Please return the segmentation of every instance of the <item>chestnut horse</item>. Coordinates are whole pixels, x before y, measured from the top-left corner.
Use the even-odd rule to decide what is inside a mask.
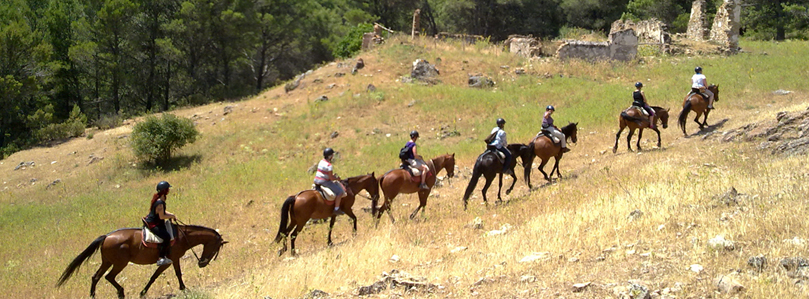
[[[636,146],[639,152],[641,149],[640,144],[644,128],[649,128],[657,133],[658,139],[657,147],[661,147],[661,139],[660,132],[656,127],[651,129],[647,116],[643,116],[637,107],[628,111],[623,111],[619,117],[619,130],[616,135],[616,141],[613,149],[613,153],[617,152],[619,138],[623,130],[628,127],[629,131],[627,137],[627,143],[628,149],[631,153],[631,139],[636,129],[639,129],[638,141]],[[655,124],[659,121],[661,122],[664,129],[668,126],[669,111],[670,110],[655,106],[651,106],[655,113],[653,120]]]
[[[499,181],[497,197],[498,201],[502,201],[501,197],[502,179],[503,176],[502,171],[503,165],[495,155],[496,150],[487,150],[476,159],[472,175],[463,197],[464,207],[466,211],[468,199],[472,193],[481,175],[486,179],[486,181],[481,192],[483,197],[484,202],[488,203],[486,193],[494,177],[499,174]],[[517,177],[513,172],[516,165],[516,159],[521,156],[521,153],[527,150],[528,146],[523,144],[509,144],[507,147],[512,154],[512,158],[509,164],[509,168],[512,172],[511,176],[513,180],[511,186],[507,189],[506,194],[509,195],[516,183]]]
[[[415,218],[418,211],[424,209],[428,196],[436,181],[436,176],[441,169],[445,169],[449,178],[454,177],[455,162],[454,153],[439,156],[426,162],[430,172],[426,178],[426,183],[429,189],[420,189],[419,183],[413,181],[410,174],[407,170],[399,168],[389,171],[379,178],[379,183],[385,198],[381,207],[377,210],[377,200],[373,200],[372,215],[376,215],[376,226],[383,213],[387,210],[392,224],[394,219],[390,211],[391,207],[392,199],[401,193],[407,194],[418,193],[420,202],[420,205],[414,210],[410,216],[411,219]]]
[[[551,171],[551,177],[556,170],[558,178],[562,178],[558,167],[560,159],[562,159],[561,144],[554,144],[551,139],[541,133],[538,137],[534,137],[528,146],[529,146],[528,157],[523,157],[524,174],[526,183],[530,190],[532,187],[530,181],[530,173],[532,164],[535,157],[539,157],[541,159],[541,163],[538,167],[538,169],[544,176],[547,181],[551,181],[547,173],[545,173],[543,169],[551,157],[555,157],[555,164]],[[559,130],[565,135],[565,138],[575,143],[577,142],[577,123],[570,123]]]
[[[700,130],[703,130],[707,125],[707,119],[710,109],[707,109],[708,103],[708,99],[703,98],[700,94],[690,94],[685,97],[683,104],[683,109],[680,114],[678,120],[678,126],[682,129],[684,136],[688,136],[685,129],[687,117],[690,111],[696,112],[696,116],[694,120],[699,126]],[[719,102],[719,86],[712,84],[706,88],[714,93],[714,98],[715,102]],[[698,118],[704,114],[703,121],[700,123]]]
[[[124,288],[116,282],[115,278],[129,263],[145,265],[156,263],[159,257],[159,252],[157,248],[146,248],[142,243],[142,228],[124,228],[96,238],[89,246],[74,259],[64,271],[57,283],[57,287],[63,285],[75,272],[78,268],[98,251],[101,251],[101,265],[92,278],[90,296],[95,298],[96,285],[103,275],[116,289],[119,298],[124,298]],[[185,255],[186,251],[198,245],[203,245],[202,257],[198,259],[198,266],[202,268],[208,265],[210,261],[215,260],[222,246],[227,243],[217,231],[207,227],[188,225],[177,225],[178,234],[176,238],[169,257],[172,261],[176,276],[179,282],[179,290],[186,289],[182,277],[180,265],[180,259]],[[142,298],[159,275],[170,266],[165,265],[157,268],[144,289],[139,293]],[[104,275],[111,266],[112,270],[105,276]]]
[[[328,238],[328,245],[332,246],[332,229],[336,219],[333,215],[333,204],[328,205],[319,192],[315,190],[304,190],[293,196],[289,196],[284,202],[281,209],[281,217],[279,229],[274,242],[278,243],[292,231],[290,243],[291,243],[292,255],[295,255],[295,241],[298,234],[303,228],[309,219],[323,219],[330,218]],[[341,181],[346,188],[347,195],[341,200],[340,209],[353,220],[353,231],[356,235],[357,227],[357,218],[353,212],[352,207],[355,202],[355,197],[360,191],[365,190],[370,194],[372,200],[376,200],[379,196],[379,187],[376,179],[374,173],[352,177]],[[279,252],[279,255],[283,254],[287,249],[285,240],[283,247]]]

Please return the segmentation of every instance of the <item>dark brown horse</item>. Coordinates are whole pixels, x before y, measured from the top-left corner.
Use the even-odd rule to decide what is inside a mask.
[[[417,213],[421,208],[422,214],[427,201],[428,196],[436,181],[436,176],[441,169],[445,169],[449,178],[454,177],[455,161],[454,154],[444,154],[426,162],[430,172],[426,179],[427,189],[419,189],[419,183],[413,181],[409,172],[404,169],[395,169],[388,172],[380,178],[379,183],[385,198],[381,207],[377,212],[377,200],[373,200],[372,214],[376,216],[376,226],[384,212],[387,211],[391,221],[393,223],[394,219],[390,211],[391,207],[392,199],[401,193],[407,194],[418,193],[420,204],[410,215],[411,219],[415,218]]]
[[[684,98],[683,109],[680,114],[678,120],[678,125],[682,130],[684,135],[687,136],[686,129],[686,124],[687,116],[691,110],[692,111],[696,112],[696,116],[694,120],[699,126],[700,130],[703,130],[707,125],[707,117],[711,110],[707,108],[708,104],[708,99],[703,98],[703,96],[699,94],[690,94]],[[715,102],[719,102],[719,86],[713,84],[707,87],[707,89],[714,93],[714,98]],[[703,121],[699,123],[699,117],[704,115]]]
[[[538,169],[544,176],[547,181],[550,181],[550,177],[545,173],[543,169],[551,157],[555,157],[555,164],[551,171],[551,177],[556,170],[558,178],[562,178],[558,166],[563,153],[561,151],[561,144],[554,144],[552,140],[543,134],[541,134],[537,137],[533,138],[529,145],[528,157],[523,157],[524,174],[526,183],[530,190],[532,187],[530,181],[530,173],[532,164],[535,157],[539,157],[541,159],[541,163],[538,167]],[[559,130],[565,135],[565,138],[575,143],[577,142],[577,123],[570,123]]]
[[[631,139],[636,129],[639,129],[638,141],[636,146],[639,152],[641,150],[640,143],[644,128],[649,128],[657,133],[658,139],[657,147],[661,147],[661,140],[660,131],[656,128],[650,128],[650,124],[647,116],[643,116],[637,107],[621,113],[619,117],[619,130],[616,135],[616,141],[613,149],[613,153],[617,152],[619,138],[623,130],[628,127],[629,131],[627,137],[627,142],[628,150],[632,152],[631,145]],[[664,129],[668,126],[669,111],[670,110],[655,106],[650,106],[655,112],[653,120],[655,124],[659,121],[661,122]]]
[[[145,265],[156,263],[159,257],[159,252],[157,248],[145,248],[142,243],[142,228],[123,228],[99,237],[92,242],[88,247],[73,260],[65,270],[57,283],[57,287],[63,285],[75,272],[79,267],[98,251],[101,251],[101,265],[93,276],[89,295],[94,298],[97,283],[103,276],[117,289],[118,298],[124,298],[124,288],[114,280],[118,274],[130,263]],[[198,266],[203,269],[210,261],[215,260],[222,246],[227,243],[216,230],[207,227],[187,225],[178,225],[178,235],[175,239],[175,243],[171,248],[171,253],[169,257],[173,262],[175,273],[178,280],[180,291],[185,289],[180,266],[180,258],[185,255],[186,251],[198,245],[203,245],[202,255],[198,260]],[[159,275],[170,266],[165,265],[157,268],[147,284],[140,294],[142,298]],[[112,270],[105,276],[104,275],[111,266]]]
[[[495,155],[495,151],[488,150],[479,156],[475,163],[473,170],[472,175],[463,197],[464,207],[466,211],[468,199],[471,195],[481,175],[486,179],[486,181],[481,192],[483,197],[484,202],[488,203],[486,193],[494,177],[499,174],[499,181],[497,197],[498,201],[502,201],[501,196],[502,180],[503,176],[502,172],[503,166],[499,159]],[[521,156],[521,153],[527,150],[528,146],[523,144],[509,144],[507,147],[512,154],[509,168],[512,172],[511,176],[513,181],[511,186],[507,189],[506,194],[510,194],[516,182],[517,178],[513,171],[516,165],[516,159]]]
[[[332,229],[336,219],[333,215],[333,211],[334,205],[327,204],[320,193],[315,190],[305,190],[293,196],[289,196],[284,202],[281,209],[281,217],[279,230],[275,239],[276,244],[286,237],[292,230],[290,244],[291,242],[292,255],[295,255],[295,241],[298,234],[304,227],[309,219],[323,219],[330,218],[328,238],[328,245],[332,246]],[[347,195],[341,200],[340,209],[353,220],[353,230],[356,235],[357,229],[357,219],[352,209],[355,202],[355,197],[360,191],[365,190],[370,194],[372,200],[378,199],[379,195],[379,187],[376,179],[374,173],[352,177],[342,181],[343,185],[347,187],[346,191]],[[285,240],[283,247],[279,252],[279,255],[283,254],[287,249]]]

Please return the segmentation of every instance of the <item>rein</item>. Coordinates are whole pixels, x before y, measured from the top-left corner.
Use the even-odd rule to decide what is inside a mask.
[[[179,224],[178,227],[178,231],[182,234],[186,244],[192,252],[199,263],[200,262],[200,258],[199,257],[193,249],[193,248],[190,244],[187,237],[188,235],[183,228],[179,226],[179,225],[187,227],[188,225],[181,221],[177,219],[173,219]]]

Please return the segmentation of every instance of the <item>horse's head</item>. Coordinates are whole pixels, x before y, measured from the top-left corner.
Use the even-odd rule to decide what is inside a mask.
[[[378,181],[375,177],[375,173],[373,171],[371,174],[363,175],[350,178],[346,180],[348,187],[352,189],[355,194],[361,190],[365,190],[369,193],[371,200],[377,200],[379,197],[379,185]]]
[[[574,143],[578,142],[577,141],[577,130],[578,132],[577,125],[579,123],[569,123],[568,125],[563,127],[561,130],[564,135],[565,133],[565,137],[569,139]]]
[[[200,258],[199,257],[198,266],[202,268],[206,267],[211,261],[216,260],[223,245],[229,243],[223,240],[222,236],[214,230],[209,228],[204,228],[206,229],[204,233],[200,234],[200,237],[204,237],[207,239],[203,241],[203,251]]]
[[[655,111],[655,116],[661,121],[662,125],[662,126],[665,130],[668,126],[669,113],[669,109],[665,109],[661,107],[652,107]]]
[[[709,90],[714,94],[714,101],[717,102],[719,101],[719,85],[710,84],[707,88]]]
[[[453,154],[447,154],[443,156],[443,161],[442,165],[436,167],[440,168],[444,168],[446,171],[449,178],[453,178],[454,176],[455,162],[454,152]]]

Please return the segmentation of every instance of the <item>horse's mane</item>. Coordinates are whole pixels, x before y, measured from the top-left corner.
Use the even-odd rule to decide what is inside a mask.
[[[210,228],[208,227],[197,225],[176,225],[178,228],[183,227],[195,229],[201,229],[213,231],[217,236],[221,238],[221,234],[215,229]]]

